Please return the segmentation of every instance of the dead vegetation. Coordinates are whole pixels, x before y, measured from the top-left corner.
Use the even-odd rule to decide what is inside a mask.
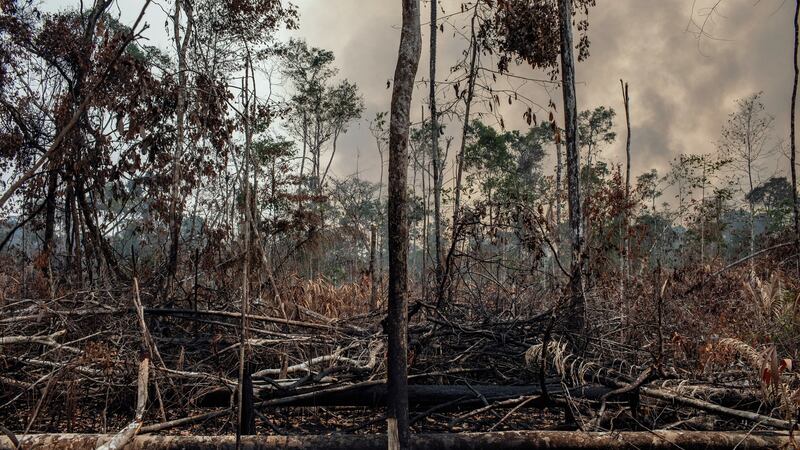
[[[458,300],[440,310],[416,297],[413,302],[409,341],[411,424],[415,433],[545,429],[599,431],[688,430],[792,430],[800,402],[800,380],[795,369],[798,317],[796,280],[777,271],[748,285],[746,267],[709,278],[707,273],[661,273],[648,282],[633,283],[628,292],[639,292],[630,302],[619,302],[614,292],[599,285],[589,296],[587,339],[579,347],[574,337],[562,333],[557,302],[531,295],[511,310],[501,301],[485,303],[480,310]],[[198,295],[197,308],[159,305],[146,286],[140,292],[125,286],[90,291],[60,292],[51,298],[24,297],[19,284],[5,273],[1,319],[2,386],[0,410],[5,426],[22,436],[34,433],[114,433],[131,421],[136,403],[138,360],[152,354],[148,401],[139,434],[227,434],[236,430],[230,406],[235,399],[239,312],[235,305],[207,293]],[[369,285],[355,284],[336,287],[326,280],[310,281],[289,277],[280,285],[282,304],[269,294],[254,299],[248,319],[249,366],[253,419],[259,432],[286,436],[331,433],[356,434],[380,432],[384,420],[386,349],[381,310],[369,310]],[[686,295],[696,277],[707,277],[702,288]],[[144,321],[137,319],[140,303]]]

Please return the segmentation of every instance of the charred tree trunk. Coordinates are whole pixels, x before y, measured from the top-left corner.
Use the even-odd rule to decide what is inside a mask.
[[[388,444],[390,450],[409,448],[409,433],[407,379],[407,257],[408,247],[407,186],[408,147],[410,112],[414,81],[420,59],[421,43],[419,0],[402,0],[402,10],[403,22],[397,63],[394,78],[391,106],[389,145],[388,229],[389,239],[389,284],[387,329],[388,333],[388,392],[389,396],[387,408]]]
[[[179,186],[182,175],[181,159],[184,151],[185,126],[187,83],[187,69],[186,56],[193,25],[191,5],[183,0],[177,0],[175,4],[175,11],[173,16],[174,28],[174,39],[178,56],[178,84],[176,118],[176,130],[177,134],[173,158],[170,211],[170,245],[167,271],[168,283],[171,287],[177,268],[182,214],[179,195]],[[181,14],[185,11],[187,19],[185,35],[181,38]]]
[[[430,58],[429,63],[430,77],[429,104],[431,113],[430,124],[430,140],[433,169],[434,195],[434,218],[435,240],[435,271],[437,287],[437,304],[441,303],[443,292],[439,287],[443,284],[442,226],[441,200],[443,165],[438,143],[439,129],[436,100],[436,79],[437,21],[437,0],[430,0]]]
[[[570,302],[570,317],[568,325],[569,331],[580,332],[584,327],[584,320],[585,300],[583,292],[582,274],[583,268],[583,239],[582,220],[580,200],[580,157],[577,142],[577,112],[575,88],[575,71],[573,51],[572,22],[572,0],[559,0],[559,10],[561,41],[562,86],[564,106],[566,145],[567,177],[569,196],[569,217],[571,233]]]
[[[623,208],[621,245],[620,258],[620,272],[621,276],[620,287],[623,300],[626,294],[627,274],[628,269],[630,246],[628,237],[629,223],[630,186],[631,144],[631,132],[629,104],[628,84],[620,80],[622,91],[625,112],[626,124],[626,164],[625,187],[625,203]]]
[[[247,333],[248,329],[249,299],[249,286],[251,251],[251,232],[254,227],[254,220],[250,213],[252,192],[250,186],[250,152],[253,134],[251,119],[251,94],[249,85],[251,74],[251,56],[248,48],[247,50],[244,79],[242,92],[243,98],[243,117],[245,137],[245,143],[243,151],[243,176],[244,202],[242,215],[244,255],[242,282],[241,311],[238,376],[236,444],[238,449],[242,435],[254,434],[254,428],[252,382],[247,362],[248,354]]]
[[[102,235],[91,213],[97,209],[87,202],[82,180],[78,179],[75,184],[75,193],[79,208],[83,214],[83,219],[94,247],[100,250],[103,259],[110,270],[120,279],[125,280],[127,277],[120,267],[117,259],[111,246]]]
[[[800,276],[800,214],[798,202],[797,172],[796,149],[796,105],[798,85],[798,78],[800,78],[800,67],[798,63],[798,52],[800,49],[800,37],[798,32],[800,16],[800,0],[796,0],[795,4],[794,27],[794,47],[793,58],[794,74],[792,94],[790,120],[791,124],[790,137],[790,145],[791,151],[790,158],[793,206],[793,213],[795,236],[795,247],[798,254],[797,269],[798,276]]]
[[[369,264],[370,286],[370,305],[373,310],[378,308],[378,279],[376,259],[377,226],[372,225],[370,235],[370,259]]]
[[[43,269],[47,272],[54,243],[53,244],[55,224],[56,200],[56,193],[58,181],[58,171],[54,169],[49,172],[47,183],[45,222],[45,228],[43,250],[47,265]]]

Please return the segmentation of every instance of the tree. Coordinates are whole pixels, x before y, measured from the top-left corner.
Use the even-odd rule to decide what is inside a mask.
[[[290,101],[291,114],[287,123],[293,134],[303,141],[303,153],[301,158],[300,177],[303,178],[307,153],[311,154],[310,190],[319,197],[325,188],[324,184],[336,152],[339,137],[346,132],[351,122],[360,118],[364,108],[364,103],[356,85],[346,79],[336,83],[331,83],[338,70],[333,65],[334,57],[332,52],[322,49],[308,46],[305,41],[293,39],[279,50],[285,65],[283,72],[293,83],[295,92]],[[322,154],[324,147],[331,144],[330,156],[323,167]]]
[[[544,122],[523,134],[518,131],[501,132],[476,120],[471,125],[472,132],[467,142],[464,158],[465,169],[469,170],[468,182],[478,184],[483,196],[493,202],[499,204],[524,203],[531,205],[539,195],[542,189],[541,163],[546,153],[544,149],[545,144],[552,142],[553,135],[550,124]]]
[[[592,203],[594,195],[592,190],[598,169],[593,162],[593,156],[597,156],[603,144],[611,144],[616,138],[616,133],[612,131],[614,118],[616,114],[613,109],[600,106],[592,110],[581,111],[578,117],[578,140],[580,147],[586,151],[586,163],[583,171],[583,179],[585,186],[583,209],[583,215],[585,223],[584,228],[586,243],[585,254],[590,270],[587,270],[587,284],[592,280],[593,254],[592,250],[593,228],[591,220],[595,209]]]
[[[558,0],[561,55],[561,69],[566,143],[567,177],[569,196],[569,217],[571,233],[570,300],[571,318],[568,325],[569,331],[580,332],[584,327],[585,299],[583,291],[582,273],[583,269],[583,238],[582,219],[580,201],[580,155],[578,145],[578,120],[575,90],[575,71],[573,54],[572,23],[572,0]]]
[[[705,264],[706,222],[708,202],[707,190],[719,188],[719,175],[731,161],[718,155],[704,154],[700,155],[690,154],[682,154],[671,163],[671,170],[667,177],[670,182],[677,187],[678,209],[678,217],[682,218],[693,209],[696,213],[695,217],[700,223],[699,261],[701,265]],[[693,195],[698,188],[701,192],[699,201],[693,199]]]
[[[786,177],[770,177],[769,179],[757,186],[751,191],[746,194],[746,199],[756,205],[762,205],[768,221],[768,229],[772,231],[778,231],[783,229],[788,224],[788,220],[792,214],[792,187]]]
[[[171,290],[177,267],[182,215],[179,194],[179,186],[181,178],[181,161],[183,157],[185,134],[185,119],[187,108],[187,93],[188,79],[187,54],[194,24],[192,4],[183,0],[176,0],[172,17],[173,23],[173,36],[177,57],[177,70],[178,78],[176,116],[176,135],[175,146],[172,161],[173,166],[172,173],[170,208],[170,236],[171,240],[167,268],[167,282]],[[182,37],[182,15],[185,11],[186,22]],[[172,294],[168,291],[167,296]]]
[[[628,260],[630,251],[629,232],[629,226],[630,220],[629,215],[631,182],[630,177],[631,155],[631,129],[630,112],[628,84],[621,79],[620,80],[623,98],[626,123],[626,160],[625,183],[625,204],[623,212],[623,218],[621,248],[620,252],[622,256],[620,259],[621,287],[620,291],[623,298],[625,297],[629,262]]]
[[[435,268],[437,288],[437,305],[441,304],[443,293],[441,287],[443,283],[442,226],[441,198],[442,194],[442,177],[444,169],[438,139],[440,134],[436,101],[436,65],[438,24],[437,19],[438,0],[430,0],[430,22],[429,71],[430,75],[429,86],[430,128],[430,148],[433,167],[434,211],[435,257]]]
[[[332,52],[315,47],[309,48],[305,41],[299,40],[291,40],[282,50],[284,65],[283,72],[293,82],[296,92],[290,101],[294,114],[290,120],[295,135],[301,139],[303,146],[299,176],[303,177],[310,140],[309,132],[314,111],[321,106],[321,100],[324,84],[335,74],[335,70],[331,67],[334,57]]]
[[[642,200],[650,200],[652,211],[656,212],[656,199],[662,195],[662,192],[658,189],[659,177],[657,169],[651,169],[651,170],[637,177],[637,185],[636,190],[640,193]]]
[[[344,79],[343,81],[329,90],[328,95],[328,103],[327,120],[331,129],[332,137],[332,148],[330,157],[325,169],[319,180],[320,188],[323,188],[327,175],[336,152],[338,139],[342,133],[346,133],[348,127],[351,122],[360,118],[364,108],[364,103],[363,99],[359,93],[356,85]]]
[[[7,2],[3,4],[0,30],[3,40],[1,101],[6,147],[3,156],[15,172],[21,172],[0,197],[0,209],[21,189],[29,194],[42,190],[43,206],[31,209],[37,214],[45,211],[44,266],[48,266],[55,233],[56,204],[62,193],[65,198],[65,234],[70,263],[74,252],[80,254],[77,225],[80,220],[85,242],[117,278],[125,279],[126,275],[99,224],[96,202],[107,200],[102,196],[106,187],[112,185],[123,191],[121,178],[141,169],[141,151],[147,143],[145,128],[161,129],[148,106],[158,102],[156,95],[163,95],[165,83],[158,79],[145,51],[136,45],[139,25],[151,1],[145,2],[131,29],[122,25],[107,14],[111,1],[95,1],[93,7],[84,11],[66,11],[54,14],[42,14],[28,2]],[[47,92],[48,102],[36,102],[28,93],[38,91]],[[20,63],[35,69],[25,73],[15,69]],[[98,129],[97,120],[117,125]],[[83,269],[76,270],[78,280],[82,280]],[[38,177],[46,174],[46,182]]]
[[[755,178],[758,174],[758,162],[771,151],[767,146],[774,119],[766,113],[761,98],[762,93],[760,92],[736,101],[737,111],[730,114],[727,123],[723,126],[721,139],[719,143],[720,151],[727,157],[731,159],[734,166],[746,175],[746,188],[745,193],[752,192],[755,186]],[[750,239],[750,254],[755,253],[755,217],[754,204],[752,200],[748,200]],[[751,277],[755,276],[755,262],[750,259]]]
[[[794,73],[791,103],[790,122],[790,168],[792,191],[792,202],[795,242],[796,251],[798,255],[797,270],[798,277],[800,275],[800,206],[798,203],[798,191],[796,151],[796,109],[798,85],[798,78],[800,78],[800,65],[798,62],[798,53],[800,49],[800,0],[795,0],[794,29],[793,63]]]
[[[410,120],[410,106],[412,98],[414,81],[420,58],[421,44],[419,0],[402,0],[402,29],[393,86],[389,132],[389,186],[388,190],[389,282],[387,329],[388,336],[387,405],[388,449],[393,450],[409,448],[408,396],[407,385],[407,304],[407,253],[408,249],[407,192],[408,147]]]

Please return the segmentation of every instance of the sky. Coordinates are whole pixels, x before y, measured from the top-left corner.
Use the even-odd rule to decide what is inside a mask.
[[[682,153],[705,153],[714,151],[726,118],[735,108],[734,100],[762,90],[765,109],[775,117],[772,143],[787,142],[792,78],[793,2],[786,0],[724,0],[705,26],[708,36],[698,39],[691,21],[701,23],[714,0],[599,0],[589,14],[591,47],[589,60],[577,64],[577,107],[582,110],[604,105],[618,111],[616,126],[618,140],[602,150],[601,158],[611,163],[624,162],[624,121],[619,79],[629,82],[632,126],[632,176],[657,168],[664,175],[672,159]],[[357,83],[364,97],[366,109],[362,120],[353,124],[341,139],[331,170],[338,177],[359,173],[362,178],[378,180],[380,165],[374,139],[369,130],[369,121],[377,112],[389,110],[391,91],[386,86],[394,71],[400,32],[400,0],[294,0],[300,12],[300,29],[281,33],[278,38],[301,37],[311,45],[333,50],[340,77]],[[466,41],[457,34],[465,24],[457,18],[445,24],[445,31],[439,35],[439,74],[446,75],[465,49]],[[560,107],[561,94],[557,87],[501,79],[497,84],[514,87],[537,104],[546,105],[551,98]],[[146,16],[152,27],[147,37],[168,47],[168,37],[163,25],[168,4],[162,0]],[[520,103],[509,106],[503,101],[500,108],[507,129],[522,129],[527,126],[522,115],[526,108]],[[789,173],[786,149],[763,162],[762,178]],[[417,80],[428,79],[428,28],[423,25],[423,48]],[[419,121],[428,86],[420,82],[416,87],[412,120]],[[142,0],[120,0],[118,9],[131,23]],[[447,14],[461,10],[459,0],[439,0]],[[59,9],[77,2],[68,0],[44,0],[47,9]],[[460,136],[460,122],[448,122],[446,134]],[[427,23],[429,2],[422,0],[422,23]],[[518,73],[526,76],[545,77],[520,68]],[[545,160],[545,172],[552,172],[552,160]],[[452,179],[452,159],[448,165],[446,179]],[[450,88],[441,92],[452,94]]]
[[[623,107],[619,78],[629,82],[632,130],[632,171],[634,176],[654,168],[663,174],[669,167],[669,162],[680,153],[702,153],[714,151],[722,126],[735,107],[734,100],[762,90],[766,110],[775,116],[774,140],[788,142],[788,122],[792,82],[793,2],[785,0],[726,0],[705,27],[710,36],[700,39],[687,29],[690,19],[701,23],[714,0],[600,0],[590,12],[591,57],[577,66],[577,102],[580,110],[606,105],[617,110],[617,141],[603,150],[602,157],[609,162],[623,162],[625,153]],[[391,90],[386,90],[386,80],[392,77],[399,38],[400,2],[393,0],[306,0],[297,2],[301,15],[300,29],[292,34],[305,38],[312,45],[328,48],[335,53],[341,76],[357,83],[364,94],[367,108],[365,119],[389,108]],[[376,149],[365,121],[353,127],[343,141],[341,156],[334,161],[334,172],[339,176],[353,173],[353,156],[359,154],[359,167],[362,172],[374,171]],[[466,42],[448,27],[439,37],[439,74],[446,74],[450,66],[461,57]],[[529,83],[520,90],[544,106],[551,97],[560,106],[560,93]],[[763,162],[762,178],[773,175],[777,169],[781,175],[788,173],[788,159],[785,151]],[[523,109],[501,102],[507,129],[524,128]],[[423,26],[423,52],[417,79],[428,79],[428,28]],[[460,11],[460,1],[443,1],[446,13]],[[414,97],[418,103],[426,96],[427,86],[418,85]],[[423,24],[429,15],[428,2],[422,1]],[[458,134],[459,123],[449,125],[448,133]],[[421,117],[419,104],[415,104],[413,121]]]

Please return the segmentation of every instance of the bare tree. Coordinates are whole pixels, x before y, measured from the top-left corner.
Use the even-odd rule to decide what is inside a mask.
[[[389,450],[409,448],[407,357],[407,259],[409,236],[407,216],[407,178],[410,111],[414,81],[419,63],[421,48],[421,38],[419,0],[402,0],[402,29],[393,86],[389,135],[388,206],[389,272],[387,329],[388,335],[388,393],[387,410],[388,446]]]
[[[626,289],[626,282],[628,262],[629,246],[628,234],[629,222],[628,205],[630,201],[630,172],[631,154],[630,150],[631,138],[631,132],[629,102],[628,84],[620,79],[624,105],[626,124],[626,165],[625,188],[625,206],[623,210],[621,252],[620,250],[621,278],[620,285],[623,298],[624,298]]]
[[[800,76],[800,67],[798,64],[798,52],[800,49],[800,39],[798,35],[798,20],[800,20],[800,0],[796,0],[795,4],[794,27],[794,47],[793,56],[794,74],[792,94],[790,120],[791,124],[790,137],[790,164],[792,189],[793,211],[795,238],[796,249],[798,256],[797,270],[800,277],[800,215],[798,203],[796,148],[796,106],[798,83],[798,79]]]
[[[440,306],[446,290],[453,285],[450,282],[453,272],[454,256],[458,239],[458,225],[460,220],[461,197],[464,163],[464,155],[470,127],[469,123],[472,102],[474,97],[477,74],[478,47],[476,23],[478,15],[478,7],[481,1],[476,1],[473,10],[470,28],[470,60],[468,72],[467,88],[464,100],[465,105],[460,147],[456,159],[456,177],[455,182],[451,242],[445,261],[444,272],[438,287],[437,306]]]
[[[721,152],[731,158],[734,165],[745,174],[747,181],[747,194],[753,191],[755,184],[754,178],[757,174],[758,169],[757,164],[759,160],[766,156],[768,152],[767,145],[770,131],[774,121],[773,117],[766,113],[761,98],[762,93],[760,92],[736,101],[738,110],[730,114],[727,122],[722,130],[722,138],[719,144]],[[755,254],[755,218],[754,203],[751,197],[748,201],[750,237],[750,254]],[[750,259],[751,276],[755,276],[755,261]]]
[[[434,208],[435,252],[435,270],[437,286],[441,286],[443,281],[442,254],[442,217],[441,206],[443,163],[438,143],[439,129],[436,100],[436,87],[437,27],[437,0],[430,0],[430,57],[429,66],[430,76],[429,105],[431,114],[430,123],[430,142],[433,168]],[[437,303],[441,302],[442,291],[439,287],[438,292]]]
[[[170,245],[167,271],[169,287],[171,286],[177,267],[182,213],[180,204],[179,188],[181,177],[181,160],[184,150],[186,104],[188,78],[187,53],[193,29],[193,20],[191,3],[180,0],[176,0],[173,17],[174,39],[178,61],[178,77],[176,123],[176,140],[173,157],[170,207],[169,211],[170,221]],[[184,11],[186,16],[185,34],[181,36],[181,16]]]

